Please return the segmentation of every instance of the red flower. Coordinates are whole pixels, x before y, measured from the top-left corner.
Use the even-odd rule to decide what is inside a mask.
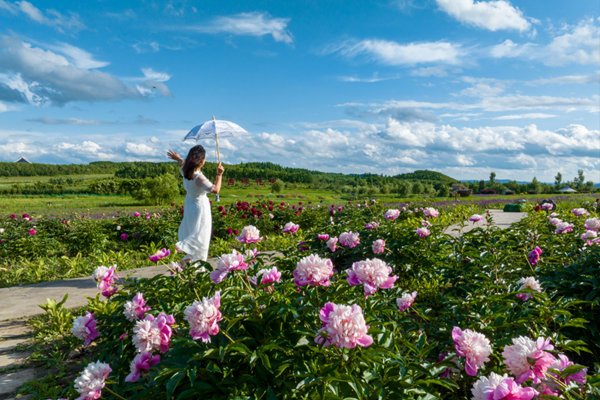
[[[243,219],[246,219],[247,217],[244,213],[242,216]]]
[[[227,234],[229,235],[233,234],[233,229],[229,228],[227,230]]]
[[[175,206],[175,203],[173,202],[172,201],[171,206]]]
[[[304,204],[300,201],[299,204],[300,205]]]
[[[219,212],[223,212],[224,208],[222,205],[218,207]]]
[[[235,230],[233,231],[235,235],[238,235],[239,233],[239,231],[237,230]]]
[[[271,205],[273,205],[273,201],[270,200],[269,203]]]
[[[12,213],[14,214],[11,214],[10,218],[14,219],[15,217],[16,219],[16,214]]]
[[[269,211],[273,211],[273,206],[271,205],[268,207]]]
[[[29,215],[25,213],[25,214],[22,215],[23,218],[29,218]]]
[[[29,234],[31,235],[35,235],[36,233],[35,229],[31,228],[30,230],[29,228]]]

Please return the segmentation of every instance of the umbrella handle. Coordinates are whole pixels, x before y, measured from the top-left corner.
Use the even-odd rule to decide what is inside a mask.
[[[217,148],[218,160],[219,164],[221,163],[220,160],[220,154],[219,150],[218,137],[216,132],[215,132],[216,148]]]

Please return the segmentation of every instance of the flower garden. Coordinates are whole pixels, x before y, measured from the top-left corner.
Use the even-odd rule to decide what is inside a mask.
[[[478,208],[392,208],[369,202],[332,206],[236,203],[225,209],[214,204],[214,247],[219,254],[216,268],[200,261],[180,269],[177,249],[171,248],[182,209],[174,207],[159,214],[120,215],[115,218],[30,221],[17,217],[4,220],[2,257],[25,248],[33,254],[55,248],[72,256],[74,251],[96,257],[92,275],[106,301],[100,301],[100,294],[70,320],[55,328],[38,326],[39,332],[54,329],[71,348],[90,347],[93,357],[66,373],[44,397],[79,399],[180,399],[201,397],[215,399],[473,399],[477,400],[556,399],[588,399],[600,396],[600,245],[597,200],[577,204],[560,203],[555,211],[529,206],[527,217],[506,231],[493,226],[490,215]],[[168,263],[172,274],[148,279],[119,279],[119,272],[129,268],[127,262],[117,262],[118,254],[135,245],[142,250],[150,263]],[[486,220],[486,224],[454,238],[447,233],[451,224],[460,230],[470,221]],[[94,253],[100,247],[105,261]]]

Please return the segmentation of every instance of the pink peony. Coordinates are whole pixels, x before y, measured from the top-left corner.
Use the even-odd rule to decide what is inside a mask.
[[[275,266],[270,269],[262,269],[258,271],[257,275],[249,279],[253,284],[257,286],[263,285],[268,283],[279,282],[281,277],[281,273],[277,269]],[[274,291],[273,290],[273,285],[269,285],[263,289],[270,292]]]
[[[571,212],[577,216],[586,215],[588,215],[588,211],[584,208],[576,208],[578,209],[573,209]]]
[[[563,221],[558,218],[556,218],[550,217],[549,219],[549,223],[556,226],[557,225],[563,222]]]
[[[126,241],[128,239],[128,235],[124,233],[120,236],[123,241]]]
[[[115,272],[117,267],[118,266],[114,265],[110,268],[103,266],[97,267],[92,276],[98,284],[98,289],[102,290],[102,294],[106,297],[109,297],[113,294],[118,290],[117,286],[115,284],[115,278],[120,278]]]
[[[96,329],[97,322],[96,322],[92,313],[86,311],[86,315],[78,317],[74,321],[71,330],[74,336],[84,341],[84,346],[88,346],[90,342],[99,337],[99,333]]]
[[[365,322],[362,310],[358,305],[346,306],[348,305],[339,305],[332,303],[327,303],[320,311],[320,318],[323,324],[314,341],[319,344],[324,343],[323,346],[335,345],[339,348],[353,348],[357,345],[368,347],[373,343],[373,338],[367,334],[369,327]]]
[[[598,235],[599,234],[595,231],[593,230],[589,230],[585,232],[587,233],[582,234],[581,237],[582,240],[587,242],[588,245],[592,245],[593,242],[597,242],[598,241],[593,241],[590,239],[595,239]]]
[[[553,206],[553,204],[551,203],[546,203],[542,204],[541,208],[545,210],[552,210]]]
[[[243,270],[248,269],[248,265],[244,260],[244,255],[236,252],[234,249],[231,254],[225,254],[221,255],[217,261],[217,265],[215,269],[210,273],[210,277],[215,284],[219,283],[224,280],[229,272],[236,270]]]
[[[132,341],[138,352],[146,351],[150,352],[157,350],[164,354],[169,349],[169,345],[171,338],[172,330],[171,326],[175,323],[173,316],[160,313],[156,319],[151,315],[147,315],[144,319],[136,322],[136,326],[133,330],[134,335]]]
[[[336,237],[331,237],[326,243],[327,247],[329,248],[331,252],[335,252],[337,248],[338,238]]]
[[[539,292],[542,292],[542,288],[540,282],[533,277],[522,278],[515,283],[522,285],[518,290],[529,289]],[[525,302],[534,296],[529,293],[520,293],[516,295]]]
[[[472,400],[530,400],[535,396],[539,394],[535,389],[528,387],[524,388],[515,382],[513,378],[510,378],[505,374],[501,376],[491,371],[489,378],[483,376],[478,380],[476,381],[471,390],[472,396],[473,394]]]
[[[596,230],[600,229],[600,219],[598,218],[591,218],[585,220],[585,224],[584,227],[589,230],[598,231]]]
[[[457,327],[453,327],[452,336],[457,355],[466,358],[465,370],[468,375],[475,376],[477,375],[477,370],[483,366],[485,362],[489,362],[489,356],[492,350],[488,339],[483,334],[467,329],[463,331]]]
[[[138,292],[131,301],[126,301],[124,308],[124,314],[127,319],[132,322],[138,319],[142,319],[147,311],[151,310],[151,308],[146,306],[146,302],[143,298],[143,294]],[[178,267],[180,265],[176,264]]]
[[[162,250],[158,250],[157,252],[152,255],[149,256],[149,260],[153,262],[157,262],[163,258],[165,258],[169,256],[170,254],[170,250],[163,248]]]
[[[140,215],[140,213],[139,212],[135,212],[134,215],[135,217],[139,217]]]
[[[383,239],[379,239],[372,243],[372,249],[374,253],[375,254],[379,254],[384,252],[385,248],[385,242]]]
[[[314,254],[303,258],[297,263],[297,266],[293,273],[294,278],[294,283],[298,286],[312,285],[315,286],[330,286],[329,278],[333,275],[333,265],[330,259],[320,258],[318,255]]]
[[[476,214],[475,214],[470,217],[469,216],[469,221],[474,222],[478,222],[482,220],[483,220],[483,216]]]
[[[203,298],[202,302],[195,300],[192,305],[186,307],[184,312],[185,316],[184,318],[190,325],[190,334],[194,340],[202,339],[203,343],[210,343],[211,341],[210,335],[215,335],[219,333],[219,327],[218,322],[222,320],[222,315],[219,309],[220,307],[220,291],[218,290],[212,298]]]
[[[505,346],[503,353],[504,362],[508,369],[516,378],[516,383],[522,383],[531,377],[535,383],[540,383],[545,376],[548,368],[555,362],[555,357],[543,350],[552,350],[553,346],[549,344],[550,339],[538,338],[536,342],[526,337],[512,338],[513,346]]]
[[[112,370],[109,365],[98,361],[99,362],[92,362],[84,369],[79,377],[74,380],[74,389],[81,394],[76,400],[98,400],[101,396],[101,392],[105,385],[105,381]]]
[[[385,218],[389,220],[394,220],[398,218],[400,214],[400,211],[396,209],[388,209],[384,215],[384,219]]]
[[[534,266],[536,265],[543,251],[542,249],[536,246],[532,251],[528,253],[528,259],[531,265]]]
[[[419,227],[421,228],[417,228],[415,232],[417,234],[422,238],[430,235],[430,231],[425,227]]]
[[[139,380],[143,372],[148,370],[160,361],[160,355],[152,356],[152,353],[145,351],[136,355],[130,365],[131,373],[125,378],[125,382],[135,382]]]
[[[35,229],[31,228],[30,228],[28,232],[30,235],[35,235],[36,233]]]
[[[355,247],[356,246],[360,243],[359,235],[358,231],[357,233],[350,231],[349,232],[345,232],[340,235],[339,238],[339,244],[342,246],[347,246],[351,248]]]
[[[429,221],[425,220],[422,220],[421,223],[422,226],[427,227],[433,226],[432,225]]]
[[[241,234],[235,239],[243,243],[253,243],[260,242],[263,238],[259,236],[260,232],[254,225],[248,225],[243,228]],[[237,231],[234,232],[237,234]]]
[[[556,234],[560,234],[573,231],[573,225],[567,222],[560,222],[560,223],[556,225],[556,229],[555,232]]]
[[[329,239],[329,235],[327,234],[319,234],[318,237],[319,240],[326,241]]]
[[[365,226],[366,229],[375,229],[381,224],[378,222],[368,222],[370,223],[366,223]]]
[[[347,276],[348,274],[347,281],[352,287],[363,283],[363,286],[366,297],[375,293],[379,288],[386,289],[393,287],[394,283],[398,277],[396,276],[390,276],[392,269],[391,267],[387,266],[385,262],[379,259],[368,259],[366,260],[353,263],[352,268],[346,270]]]
[[[550,215],[549,213],[549,218],[555,218],[559,216],[561,214],[557,213],[551,213]]]
[[[293,223],[293,222],[290,222],[286,223],[283,230],[282,229],[282,233],[289,233],[293,234],[297,232],[299,228],[299,225]]]
[[[423,213],[428,217],[438,217],[439,213],[436,209],[429,207],[423,209]]]
[[[399,311],[403,312],[407,310],[413,303],[417,295],[417,291],[413,291],[412,293],[404,293],[401,298],[397,298],[397,305],[399,309]]]
[[[549,366],[550,369],[554,369],[558,371],[564,371],[567,367],[575,365],[572,361],[569,360],[567,356],[563,354],[559,354],[558,357],[553,364]],[[587,368],[585,368],[572,375],[568,376],[562,381],[568,386],[572,380],[581,384],[585,384],[586,380]],[[559,378],[553,373],[549,373],[556,378]],[[549,381],[549,383],[554,383],[553,381]]]

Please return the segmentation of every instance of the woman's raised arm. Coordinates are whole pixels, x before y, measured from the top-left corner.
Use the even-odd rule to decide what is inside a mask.
[[[210,193],[217,194],[221,191],[220,190],[222,182],[222,176],[224,172],[224,168],[220,162],[217,168],[217,173],[215,182],[215,186],[212,192]]]

